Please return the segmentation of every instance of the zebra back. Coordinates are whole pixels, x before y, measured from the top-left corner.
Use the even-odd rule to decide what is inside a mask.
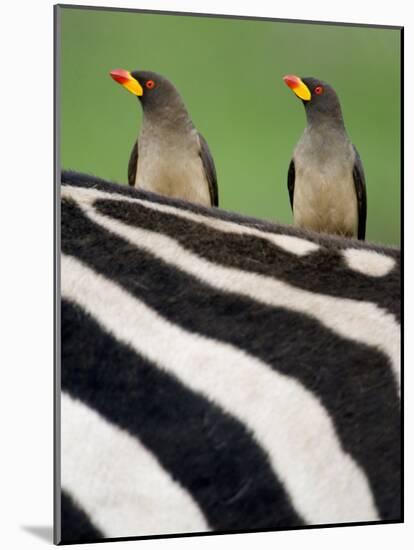
[[[289,528],[297,526],[374,521],[397,521],[401,520],[400,437],[400,250],[308,232],[163,197],[76,173],[62,173],[61,235],[62,459],[61,467],[62,499],[61,537],[64,542],[104,538],[215,531],[219,532]]]

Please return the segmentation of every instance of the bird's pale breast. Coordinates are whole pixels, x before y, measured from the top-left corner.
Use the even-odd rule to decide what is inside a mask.
[[[139,139],[139,160],[135,186],[150,191],[171,197],[179,198],[210,207],[211,202],[208,184],[204,172],[201,159],[197,148],[198,140],[185,141],[178,139],[160,140],[156,139],[144,140]],[[145,146],[140,145],[145,142]]]
[[[351,146],[347,142],[344,147],[334,142],[323,146],[315,140],[307,140],[299,142],[294,154],[295,168],[295,182],[293,212],[295,225],[320,232],[333,233],[356,237],[358,226],[358,214],[356,193],[352,173],[355,156]]]

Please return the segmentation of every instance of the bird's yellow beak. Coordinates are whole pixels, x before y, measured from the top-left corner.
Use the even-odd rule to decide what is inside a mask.
[[[133,94],[137,96],[143,96],[143,89],[139,82],[132,76],[130,72],[123,69],[115,69],[110,72],[110,76],[117,82]]]
[[[309,89],[303,81],[298,77],[294,75],[287,75],[282,78],[287,85],[296,95],[296,96],[305,101],[309,101],[311,98],[311,93]]]

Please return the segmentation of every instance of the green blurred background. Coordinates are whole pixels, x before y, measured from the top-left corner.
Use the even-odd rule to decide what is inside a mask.
[[[107,73],[114,68],[153,70],[167,76],[179,89],[196,126],[208,142],[216,163],[221,208],[284,223],[292,223],[286,180],[288,167],[293,149],[305,125],[305,113],[301,103],[281,80],[286,73],[318,77],[332,84],[340,98],[347,129],[363,160],[367,181],[368,203],[367,240],[398,245],[400,241],[400,30],[294,23],[77,9],[61,7],[61,167],[84,172],[126,184],[129,154],[138,132],[142,114],[138,100],[114,82]]]

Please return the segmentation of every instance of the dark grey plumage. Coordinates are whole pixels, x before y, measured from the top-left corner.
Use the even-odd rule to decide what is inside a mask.
[[[307,119],[307,126],[294,151],[293,157],[289,165],[287,181],[290,203],[293,211],[295,224],[308,229],[357,237],[361,240],[365,240],[367,205],[365,178],[361,160],[357,151],[347,135],[338,98],[334,90],[329,84],[311,77],[300,79],[294,76],[287,76],[285,81],[304,103]]]
[[[135,181],[137,168],[138,156],[138,141],[135,141],[130,155],[128,166],[128,182],[130,186],[134,187],[135,185]]]
[[[358,240],[365,240],[366,227],[367,207],[367,201],[366,190],[365,177],[361,160],[358,152],[354,145],[355,156],[356,154],[355,162],[353,170],[353,177],[357,196],[358,210]]]
[[[290,201],[290,203],[292,211],[293,211],[294,192],[295,176],[295,168],[293,159],[292,159],[289,165],[288,174],[288,189]]]
[[[200,155],[209,185],[209,189],[212,205],[218,207],[218,192],[217,177],[214,162],[207,143],[203,136],[199,132],[200,143],[201,147],[200,151]]]

